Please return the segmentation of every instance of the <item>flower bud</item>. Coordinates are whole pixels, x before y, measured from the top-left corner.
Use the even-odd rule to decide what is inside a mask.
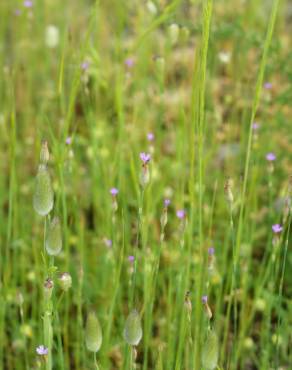
[[[45,244],[46,250],[49,255],[54,256],[59,254],[62,248],[62,238],[61,227],[60,222],[58,217],[54,217],[50,223],[47,230]]]
[[[41,216],[45,216],[52,210],[54,202],[54,196],[50,176],[46,166],[42,164],[38,167],[38,172],[36,178],[34,194],[33,199],[33,205],[36,212]]]
[[[208,336],[203,346],[202,351],[202,364],[204,369],[207,370],[212,370],[216,368],[217,367],[218,359],[218,338],[216,334],[212,329],[208,334]]]
[[[188,28],[184,26],[181,29],[180,36],[180,40],[181,38],[182,43],[186,43],[188,40],[190,35],[190,31],[189,28]]]
[[[146,4],[148,10],[152,15],[156,15],[157,13],[157,8],[154,2],[152,1],[148,1]]]
[[[161,227],[163,229],[164,229],[168,221],[168,215],[167,208],[165,208],[164,207],[163,212],[160,219]]]
[[[54,283],[52,279],[51,278],[47,278],[44,284],[44,295],[46,300],[49,300],[51,298],[53,289],[54,287]]]
[[[88,315],[86,323],[85,333],[85,337],[86,345],[87,349],[92,352],[98,352],[101,346],[102,342],[102,332],[100,324],[98,319],[94,312],[90,312]]]
[[[136,309],[135,309],[131,311],[131,312],[128,316],[126,321],[124,330],[123,335],[125,340],[129,345],[136,346],[138,345],[142,337],[142,331],[141,320],[139,315]]]
[[[145,188],[148,183],[149,183],[150,179],[150,173],[149,168],[147,164],[145,164],[144,166],[143,164],[142,170],[140,176],[140,183],[143,188]]]
[[[155,64],[158,75],[162,75],[162,76],[164,75],[165,67],[165,59],[163,57],[159,56],[155,58]]]
[[[175,23],[174,23],[169,26],[169,31],[168,29],[169,33],[170,40],[173,46],[174,45],[177,43],[179,35],[180,29],[179,31],[179,26]]]
[[[59,282],[61,289],[65,292],[69,290],[71,288],[72,284],[72,279],[70,274],[66,272],[65,272],[61,274],[59,278]]]
[[[40,156],[40,164],[46,165],[47,164],[49,160],[49,156],[48,143],[45,139],[42,143],[41,147]]]
[[[227,179],[224,186],[225,195],[228,202],[230,206],[232,206],[234,199],[233,194],[231,189],[232,185],[231,180],[229,179]]]

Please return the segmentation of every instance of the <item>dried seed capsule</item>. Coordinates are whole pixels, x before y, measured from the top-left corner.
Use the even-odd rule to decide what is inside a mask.
[[[70,274],[66,272],[62,273],[59,279],[59,283],[62,290],[66,292],[67,291],[71,288],[72,284],[72,279]]]
[[[90,312],[87,318],[85,332],[85,336],[86,346],[88,350],[94,352],[98,352],[101,346],[102,342],[102,332],[100,324],[98,319],[94,312]]]
[[[140,317],[136,309],[134,309],[128,316],[126,321],[124,330],[123,335],[126,342],[131,345],[134,346],[138,345],[142,337],[142,329]]]
[[[49,255],[54,256],[59,254],[62,248],[62,238],[61,227],[60,222],[58,217],[54,217],[50,223],[47,230],[45,244],[46,250]]]
[[[208,334],[208,336],[203,346],[202,353],[202,364],[204,369],[208,370],[212,370],[216,368],[217,367],[218,359],[218,338],[216,334],[212,329]]]
[[[42,216],[45,216],[52,210],[54,202],[54,196],[50,176],[46,165],[41,164],[38,169],[38,172],[36,176],[35,188],[34,192],[33,203],[34,208],[37,213]]]

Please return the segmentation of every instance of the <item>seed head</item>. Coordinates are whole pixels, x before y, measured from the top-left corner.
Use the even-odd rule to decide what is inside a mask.
[[[71,288],[72,284],[72,278],[70,274],[66,272],[65,272],[61,274],[59,278],[59,281],[61,289],[65,292],[69,290]]]
[[[137,346],[142,338],[142,329],[140,317],[136,309],[135,309],[131,311],[126,320],[125,326],[123,334],[125,340],[128,344],[133,346]]]
[[[87,349],[92,352],[98,352],[101,346],[102,342],[102,332],[100,324],[98,319],[94,312],[90,312],[88,315],[86,323],[85,333],[85,337],[86,345]]]
[[[33,205],[36,212],[41,216],[45,216],[52,210],[54,202],[54,197],[53,190],[49,173],[45,165],[41,164],[38,169],[38,171],[35,182],[35,187],[33,201]]]
[[[45,244],[46,250],[49,255],[54,256],[58,255],[61,251],[62,247],[62,237],[61,226],[59,218],[55,216],[50,223],[47,231]]]
[[[202,354],[202,364],[204,369],[208,370],[212,370],[216,368],[217,367],[218,359],[218,338],[216,334],[212,329],[208,334],[208,336],[204,344],[203,343]]]
[[[170,40],[172,44],[173,45],[177,43],[179,35],[180,30],[178,25],[175,23],[174,23],[169,26],[169,34]]]

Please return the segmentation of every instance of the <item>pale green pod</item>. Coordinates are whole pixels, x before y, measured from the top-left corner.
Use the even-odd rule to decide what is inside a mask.
[[[86,346],[88,350],[94,352],[98,352],[101,346],[102,342],[102,332],[100,324],[98,319],[94,312],[90,312],[87,318],[85,332],[85,336]]]
[[[179,26],[175,23],[174,23],[169,26],[169,35],[172,45],[175,45],[177,43],[179,36],[180,30]]]
[[[61,226],[60,221],[58,217],[54,217],[50,223],[49,222],[48,228],[46,233],[45,246],[47,253],[52,256],[58,255],[61,251],[62,247],[62,237]]]
[[[59,282],[61,289],[65,292],[69,290],[71,288],[72,284],[72,278],[70,274],[66,272],[63,272],[59,278]]]
[[[39,165],[38,172],[36,176],[35,187],[33,199],[33,206],[36,212],[41,216],[45,216],[52,210],[54,202],[54,197],[52,185],[50,176],[47,167],[44,165]]]
[[[204,370],[212,370],[216,368],[218,363],[218,338],[215,332],[211,330],[208,334],[208,336],[203,346],[202,351],[202,365]]]
[[[126,321],[124,330],[123,334],[125,341],[129,344],[133,346],[137,346],[139,343],[142,337],[142,329],[141,320],[139,315],[136,309],[135,309],[131,311],[131,312],[128,316]]]

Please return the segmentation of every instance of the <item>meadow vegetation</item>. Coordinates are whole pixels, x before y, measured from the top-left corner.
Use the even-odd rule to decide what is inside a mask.
[[[291,101],[292,97],[292,6],[289,0],[82,0],[1,0],[0,5],[0,223],[0,370],[131,369],[179,370],[292,369],[291,243],[292,151]]]

